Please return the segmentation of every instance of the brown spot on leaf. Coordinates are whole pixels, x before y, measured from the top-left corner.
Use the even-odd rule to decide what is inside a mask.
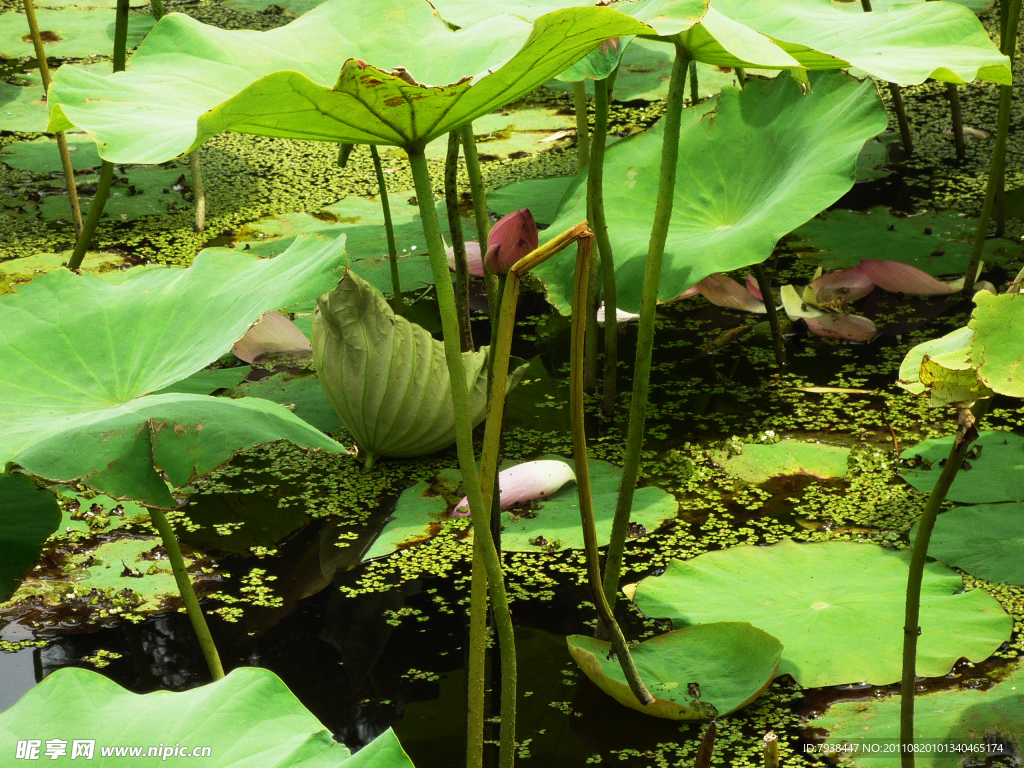
[[[39,34],[42,43],[53,43],[61,41],[63,39],[56,33],[49,30],[42,30]],[[31,34],[26,34],[21,38],[23,42],[29,43],[32,42]]]
[[[396,107],[402,105],[406,100],[402,97],[393,97],[385,100],[384,104],[389,107]]]

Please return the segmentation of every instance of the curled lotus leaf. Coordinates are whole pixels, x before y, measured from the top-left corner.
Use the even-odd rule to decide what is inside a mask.
[[[651,34],[653,28],[609,7],[573,7],[544,15],[531,24],[516,15],[495,16],[458,31],[451,30],[426,0],[381,0],[370,5],[360,0],[330,0],[284,27],[264,32],[223,30],[175,13],[163,17],[140,47],[125,72],[102,78],[75,66],[63,66],[55,75],[50,95],[50,132],[78,126],[96,139],[101,156],[114,162],[161,163],[195,148],[214,135],[225,130],[283,138],[418,147],[522,97],[579,60],[605,40],[632,34]]]
[[[443,449],[455,442],[455,425],[449,375],[443,346],[427,330],[395,314],[380,293],[349,269],[335,290],[319,298],[313,324],[313,360],[321,384],[337,415],[372,463],[376,456],[399,458],[421,456]],[[486,414],[488,347],[463,354],[473,426],[479,424]]]
[[[306,447],[337,451],[342,447],[279,405],[260,399],[232,400],[182,392],[158,393],[220,359],[264,312],[311,298],[335,285],[346,262],[343,239],[329,240],[311,236],[298,239],[288,251],[269,261],[228,249],[207,249],[187,269],[154,267],[134,273],[115,285],[91,274],[76,275],[63,268],[31,281],[0,297],[0,394],[0,464],[15,463],[34,474],[56,481],[78,480],[115,498],[132,498],[159,506],[174,505],[161,471],[174,486],[181,486],[225,463],[237,450],[284,438]]]
[[[759,263],[770,256],[777,240],[836,201],[853,186],[857,159],[864,142],[884,129],[888,120],[873,84],[835,73],[814,73],[811,92],[805,96],[789,76],[767,81],[750,81],[742,92],[726,87],[719,97],[683,111],[675,196],[658,299],[669,302],[709,275]],[[614,255],[619,306],[626,311],[638,312],[658,184],[664,121],[649,130],[607,147],[605,170],[605,195],[609,234]],[[564,314],[570,309],[574,268],[566,255],[558,255],[533,271],[546,285],[549,300]],[[586,171],[570,184],[548,233],[560,232],[586,217]],[[773,146],[774,152],[735,152],[736,147]]]
[[[13,756],[26,729],[66,741],[68,760],[76,741],[90,741],[94,748],[88,759],[101,768],[134,761],[101,754],[100,747],[122,746],[128,743],[162,745],[171,751],[155,755],[164,760],[174,755],[175,745],[189,748],[188,757],[177,756],[166,765],[182,765],[192,761],[214,768],[334,768],[345,765],[362,768],[412,768],[412,762],[390,728],[353,755],[348,748],[333,739],[330,731],[307,710],[276,674],[262,668],[236,668],[223,679],[183,692],[156,691],[142,695],[126,690],[101,674],[73,667],[56,670],[0,716],[0,751]],[[210,748],[204,755],[191,752],[196,746]]]
[[[986,292],[979,292],[975,297],[976,306],[968,326],[974,331],[974,339],[970,353],[971,363],[975,368],[979,379],[996,393],[1024,399],[1024,346],[1020,343],[1024,332],[1024,294],[1009,293],[996,296]]]
[[[928,394],[933,406],[965,405],[992,396],[993,392],[979,379],[970,359],[975,333],[973,329],[964,326],[940,338],[924,342],[912,348],[905,357],[900,367],[898,385],[913,394]]]
[[[15,474],[1,474],[0,479],[0,602],[6,601],[15,590],[21,579],[37,561],[43,544],[49,536],[57,530],[61,522],[61,511],[55,496],[38,487],[27,476]]]

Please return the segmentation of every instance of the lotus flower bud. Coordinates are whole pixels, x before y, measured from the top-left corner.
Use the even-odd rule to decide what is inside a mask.
[[[493,227],[488,238],[488,247],[484,260],[488,268],[499,274],[506,274],[517,261],[539,247],[539,238],[536,223],[529,209],[523,209],[506,215]]]

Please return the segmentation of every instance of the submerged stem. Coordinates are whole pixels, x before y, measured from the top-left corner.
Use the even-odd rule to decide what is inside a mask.
[[[387,187],[379,154],[375,145],[370,145],[370,150],[375,172],[381,203],[388,248],[394,312],[399,315],[405,314],[404,300],[402,294],[397,261],[398,257],[393,224],[388,195]]]
[[[771,286],[762,264],[759,263],[751,266],[766,308],[767,319],[770,326],[776,363],[780,368],[784,368],[788,363],[777,310],[771,290]]]
[[[461,333],[460,340],[462,352],[473,351],[473,342],[470,321],[469,296],[469,275],[465,241],[459,209],[457,177],[460,144],[458,131],[449,132],[444,177],[444,187],[447,216],[454,255],[456,282],[455,296]]]
[[[468,386],[466,382],[465,367],[459,343],[459,330],[454,295],[437,218],[427,163],[422,148],[407,147],[422,222],[430,258],[442,323],[444,348],[447,361],[455,418],[456,444],[464,488],[469,504],[474,531],[474,540],[479,543],[488,578],[488,583],[500,645],[502,686],[502,703],[499,757],[499,768],[512,768],[515,756],[516,688],[517,684],[514,630],[504,585],[502,566],[490,533],[489,506],[485,505],[474,455]]]
[[[654,702],[654,698],[645,687],[636,668],[623,635],[604,593],[601,578],[599,550],[590,479],[585,428],[583,378],[583,367],[588,313],[580,310],[588,292],[589,264],[593,237],[579,239],[574,282],[574,295],[571,325],[570,374],[570,415],[572,427],[573,452],[587,567],[588,584],[601,621],[608,632],[616,655],[631,691],[638,701],[645,706]]]
[[[610,416],[614,413],[618,365],[617,354],[618,329],[616,320],[617,310],[617,299],[614,258],[608,232],[603,193],[603,177],[609,106],[609,79],[595,81],[595,126],[587,193],[590,200],[591,218],[600,256],[600,264],[603,281],[603,297],[605,312],[604,338],[605,346],[604,380],[602,404],[604,414]]]
[[[649,392],[649,383],[653,352],[655,316],[665,247],[672,211],[678,159],[681,117],[689,57],[682,45],[677,43],[668,96],[656,208],[644,274],[632,396],[622,479],[614,517],[604,576],[604,590],[609,606],[615,607],[623,555],[643,444],[645,418]]]
[[[200,158],[198,148],[189,153],[189,163],[193,186],[193,191],[195,202],[195,214],[194,229],[196,233],[205,231],[206,201]]]
[[[573,90],[576,126],[577,146],[577,170],[582,171],[589,163],[591,152],[585,81],[573,82]]]
[[[150,517],[161,538],[165,550],[167,554],[178,589],[212,677],[214,681],[224,678],[224,671],[214,642],[197,597],[191,584],[175,533],[163,511],[155,508],[148,508]]]

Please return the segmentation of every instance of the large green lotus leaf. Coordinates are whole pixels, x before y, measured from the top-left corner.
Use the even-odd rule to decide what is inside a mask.
[[[634,594],[639,608],[649,617],[670,618],[677,628],[718,621],[747,621],[780,639],[784,648],[779,674],[789,674],[802,686],[815,687],[862,682],[885,686],[901,679],[903,624],[910,553],[888,550],[876,545],[845,542],[799,544],[786,540],[770,547],[741,546],[707,553],[686,562],[674,561],[662,576],[643,579]],[[987,658],[1009,638],[1013,622],[994,598],[981,589],[963,592],[963,578],[940,563],[927,564],[922,589],[917,675],[928,677],[943,676],[962,656],[976,662]]]
[[[812,78],[812,92],[805,96],[791,77],[749,82],[742,93],[727,87],[717,99],[683,111],[673,213],[667,240],[659,300],[670,301],[707,276],[761,262],[770,255],[778,239],[826,208],[853,186],[857,157],[865,141],[883,130],[888,120],[873,85],[841,74],[817,73]],[[608,224],[615,261],[620,309],[639,313],[641,290],[659,180],[663,121],[646,132],[611,145],[606,153],[605,194]],[[547,286],[550,301],[565,314],[569,309],[572,293],[573,267],[571,257],[563,253],[533,271]],[[586,218],[586,171],[582,172],[567,191],[549,231],[555,234]],[[772,147],[772,152],[736,152],[735,147]]]
[[[1008,59],[1000,53],[972,11],[955,3],[915,1],[880,8],[872,13],[851,13],[841,11],[829,0],[714,0],[714,8],[734,20],[768,36],[806,67],[813,70],[855,67],[879,79],[904,84],[919,84],[930,78],[955,83],[968,82],[978,78],[1009,85],[1011,78]]]
[[[218,359],[266,311],[317,295],[335,285],[345,265],[344,241],[306,237],[274,260],[262,260],[228,249],[210,249],[200,254],[189,269],[165,268],[140,271],[116,285],[95,276],[59,270],[27,283],[0,298],[0,423],[0,463],[15,462],[35,474],[54,480],[82,479],[92,487],[116,497],[130,497],[156,504],[173,503],[158,469],[179,486],[225,462],[237,450],[270,440],[289,439],[307,447],[340,450],[339,446],[280,406],[259,399],[233,400],[185,394],[151,394],[180,381]]]
[[[443,345],[424,329],[395,314],[380,293],[349,269],[335,290],[318,299],[313,328],[313,359],[321,385],[340,419],[362,450],[372,456],[407,457],[426,455],[451,445],[455,440],[455,422],[448,370]],[[481,422],[486,414],[488,352],[486,348],[463,354],[473,426]]]
[[[654,703],[644,707],[631,692],[609,642],[581,635],[567,637],[569,652],[590,680],[621,704],[653,716],[676,720],[699,720],[728,715],[752,702],[770,685],[780,665],[783,647],[777,638],[745,622],[717,622],[677,630],[646,640],[630,650],[641,678],[655,699]]]
[[[234,396],[263,398],[283,405],[304,421],[325,433],[334,433],[340,428],[341,422],[327,398],[316,376],[294,377],[288,374],[277,374],[256,382],[246,382],[234,390]]]
[[[149,521],[149,511],[144,507],[132,501],[119,501],[92,491],[77,491],[71,486],[57,487],[57,496],[65,501],[62,510],[62,517],[59,529],[59,533],[82,532],[95,534],[97,532],[106,533],[128,525]]]
[[[15,590],[20,580],[38,559],[42,545],[50,535],[56,531],[61,521],[61,511],[55,497],[38,487],[27,476],[3,473],[0,477],[0,602],[6,601]]]
[[[800,256],[828,270],[857,266],[864,259],[880,259],[910,264],[935,277],[963,273],[964,266],[970,259],[973,238],[977,228],[977,220],[966,218],[952,211],[918,214],[910,217],[893,215],[883,205],[864,212],[841,210],[829,211],[801,226],[793,234],[807,241],[816,250]],[[985,242],[984,260],[988,262],[1001,263],[1019,256],[1019,245],[1008,239],[994,238]]]
[[[46,130],[48,115],[47,103],[43,96],[44,91],[40,74],[37,68],[29,71],[15,74],[0,80],[0,122],[4,130],[26,132],[41,132]],[[88,70],[108,74],[113,70],[109,60],[83,66]]]
[[[915,754],[915,764],[921,768],[958,768],[974,758],[981,762],[989,755],[986,745],[1002,745],[1006,756],[1014,746],[1018,755],[1024,746],[1024,668],[1017,665],[1005,679],[985,690],[956,688],[915,697],[914,712],[915,738],[919,744],[928,745],[937,741],[948,745],[948,751],[942,752],[926,747]],[[891,746],[900,744],[900,695],[867,701],[861,700],[841,701],[832,705],[823,717],[808,724],[829,731],[828,744],[861,745],[869,741],[872,751],[853,749],[838,753],[846,755],[842,764],[864,768],[900,768],[902,755]],[[968,745],[974,752],[964,752]]]
[[[200,762],[212,768],[335,768],[412,768],[412,763],[390,728],[353,756],[345,746],[334,741],[329,730],[299,702],[281,679],[267,669],[239,667],[223,679],[180,693],[161,691],[140,695],[126,690],[102,675],[78,668],[63,668],[48,676],[0,716],[0,750],[14,756],[18,742],[40,733],[41,738],[66,740],[70,757],[74,740],[87,740],[95,743],[91,766],[113,768],[126,762],[123,756],[102,756],[101,747],[156,744],[210,747],[207,757],[162,757],[164,765],[176,767]]]
[[[0,150],[0,161],[13,168],[30,171],[34,173],[53,173],[63,171],[56,140],[50,137],[44,136],[31,141],[24,141],[9,145]],[[91,168],[98,168],[101,163],[93,141],[88,135],[80,133],[71,133],[66,136],[73,168],[76,172]],[[45,119],[41,128],[45,126]]]
[[[510,184],[495,190],[487,195],[488,207],[500,216],[525,208],[529,208],[537,224],[549,225],[556,219],[558,206],[565,192],[573,181],[573,177],[565,176],[525,180]]]
[[[281,0],[281,2],[274,2],[270,0],[225,0],[222,4],[226,7],[236,10],[254,13],[262,13],[272,6],[280,7],[284,13],[293,16],[300,16],[322,4],[324,0]]]
[[[445,518],[449,507],[445,498],[432,489],[426,481],[420,481],[413,487],[403,491],[398,500],[394,511],[380,534],[363,556],[364,561],[384,556],[404,547],[410,546],[429,537],[431,528],[435,529]]]
[[[650,27],[607,7],[572,8],[541,17],[532,25],[514,16],[494,17],[457,33],[444,23],[426,0],[381,0],[370,5],[360,0],[330,0],[287,26],[265,32],[221,30],[177,13],[164,16],[134,56],[127,71],[104,79],[67,65],[56,72],[50,95],[51,107],[50,132],[78,125],[97,140],[102,157],[117,162],[160,163],[198,147],[211,136],[226,130],[276,137],[341,142],[420,146],[529,93],[610,37],[652,32]]]
[[[87,57],[93,55],[109,55],[113,52],[115,20],[114,14],[105,9],[72,7],[63,9],[38,9],[36,15],[47,56],[57,58]],[[0,15],[0,58],[36,57],[29,32],[25,14],[10,11]],[[129,50],[140,44],[154,26],[152,14],[129,15],[127,45]]]
[[[182,393],[201,395],[209,395],[220,389],[231,389],[237,387],[253,369],[249,366],[239,366],[227,368],[205,369],[197,372],[182,380],[153,394]]]
[[[939,515],[929,544],[929,555],[980,578],[1024,586],[1024,503],[1002,503],[959,507]],[[917,537],[917,525],[911,532],[911,542]]]
[[[912,348],[901,363],[898,385],[915,395],[928,393],[931,405],[964,407],[980,399],[991,397],[993,392],[981,382],[970,359],[971,349],[975,333],[970,327],[963,327],[940,338],[924,342]]]
[[[728,473],[754,484],[759,484],[779,475],[805,474],[821,478],[839,478],[847,474],[849,449],[815,443],[809,443],[793,440],[785,440],[772,444],[752,444],[744,445],[740,454],[732,454],[722,451],[712,451],[712,457]]]
[[[996,393],[1018,398],[1024,398],[1024,295],[1017,293],[995,295],[983,290],[974,297],[976,305],[968,326],[974,330],[974,341],[971,348],[970,359],[981,381]]]
[[[968,504],[1024,501],[1024,437],[1001,431],[983,431],[970,450],[977,453],[976,457],[967,459],[970,469],[965,468],[958,473],[947,495],[949,501]],[[902,452],[901,459],[908,461],[919,456],[922,460],[918,466],[901,468],[900,473],[905,480],[921,493],[930,493],[941,472],[942,463],[949,457],[953,436],[935,439],[927,439]]]

